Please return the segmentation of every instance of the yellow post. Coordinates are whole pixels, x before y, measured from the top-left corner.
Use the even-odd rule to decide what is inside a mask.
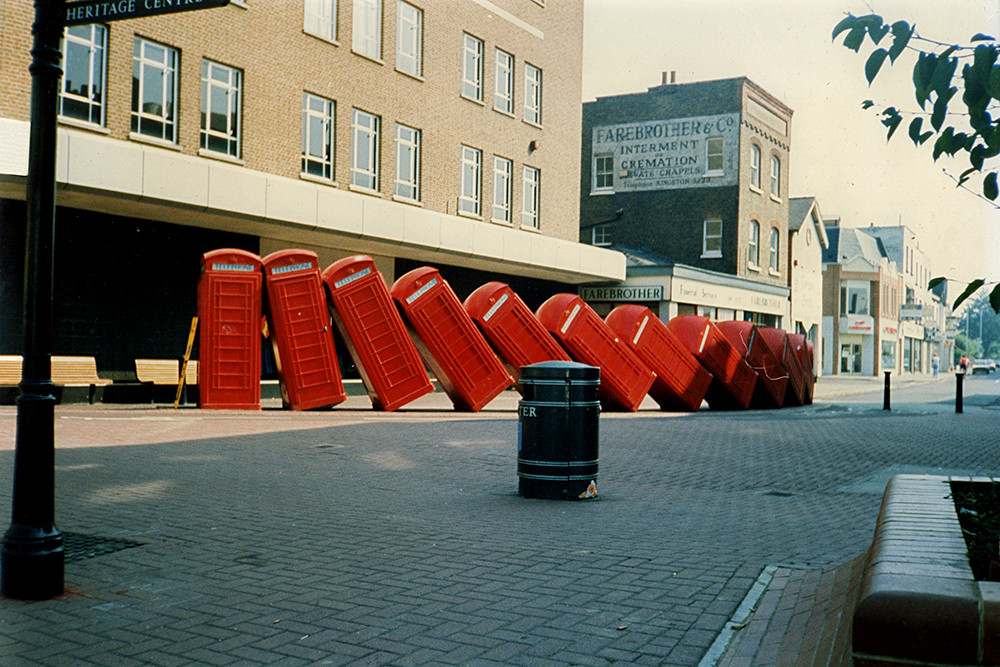
[[[186,376],[187,368],[197,330],[198,318],[196,315],[192,321],[185,353],[180,367],[179,380],[173,408],[178,409],[183,389],[186,382]]]

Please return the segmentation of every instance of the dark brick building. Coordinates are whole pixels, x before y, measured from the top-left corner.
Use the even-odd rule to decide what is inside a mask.
[[[637,93],[602,98],[584,104],[581,175],[581,242],[618,249],[632,258],[626,284],[649,284],[655,266],[662,266],[660,316],[663,320],[678,314],[701,312],[717,319],[746,319],[781,326],[788,313],[789,167],[791,110],[746,77],[684,84],[668,83]],[[673,285],[674,265],[696,270],[700,281],[718,285],[720,289]],[[614,305],[613,301],[594,305],[603,311]]]

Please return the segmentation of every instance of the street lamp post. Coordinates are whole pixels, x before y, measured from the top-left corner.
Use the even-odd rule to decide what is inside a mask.
[[[62,594],[64,564],[63,537],[54,524],[54,397],[51,373],[55,203],[55,167],[58,90],[62,73],[60,62],[61,17],[66,0],[35,0],[31,73],[32,80],[29,166],[26,187],[27,211],[23,362],[17,410],[12,496],[12,521],[3,538],[0,554],[0,594],[14,599],[46,599]]]

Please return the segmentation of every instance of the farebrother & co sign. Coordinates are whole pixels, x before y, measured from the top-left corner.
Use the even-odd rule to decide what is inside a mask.
[[[737,150],[739,142],[740,120],[738,113],[725,114],[594,127],[592,133],[592,152],[594,156],[611,156],[613,163],[613,189],[619,192],[660,190],[737,184]]]
[[[663,301],[663,287],[658,285],[644,286],[600,287],[585,287],[580,289],[580,297],[585,301],[591,302],[610,301]]]
[[[230,0],[82,0],[68,3],[64,6],[64,17],[63,24],[67,26],[134,18],[169,13],[226,6]]]

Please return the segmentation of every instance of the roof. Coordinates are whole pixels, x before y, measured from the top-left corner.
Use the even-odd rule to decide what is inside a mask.
[[[845,264],[856,258],[861,258],[874,267],[879,266],[883,259],[887,259],[884,247],[880,241],[857,228],[837,227],[828,230],[829,246],[823,250],[823,264]]]
[[[797,232],[809,218],[811,214],[815,211],[813,218],[822,247],[827,248],[830,244],[829,236],[819,209],[817,200],[813,197],[789,198],[789,232]]]

